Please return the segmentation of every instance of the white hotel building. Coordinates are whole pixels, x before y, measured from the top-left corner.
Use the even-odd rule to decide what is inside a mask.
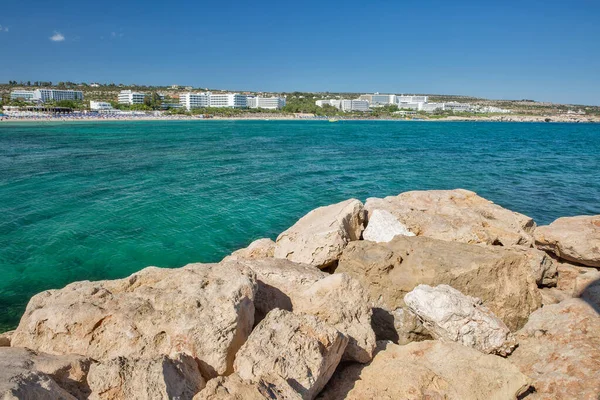
[[[247,108],[247,96],[236,93],[221,93],[217,94],[215,93],[208,92],[204,93],[186,93],[180,94],[180,104],[188,110],[188,111],[194,108],[205,108],[209,107],[220,108]]]
[[[355,99],[351,100],[347,99],[333,99],[329,100],[318,100],[314,103],[321,108],[325,105],[329,105],[337,108],[345,112],[354,111],[359,111],[364,112],[369,111],[369,103],[367,100]]]
[[[83,92],[81,91],[66,90],[46,89],[36,89],[32,91],[22,90],[16,90],[11,92],[11,99],[22,99],[27,101],[40,102],[70,100],[83,100]]]
[[[247,106],[250,108],[274,109],[279,109],[283,108],[286,104],[286,99],[282,97],[278,97],[274,96],[273,97],[247,96]]]
[[[130,90],[122,90],[118,96],[118,100],[119,104],[127,104],[131,105],[136,104],[143,104],[146,94],[138,92],[134,92]]]

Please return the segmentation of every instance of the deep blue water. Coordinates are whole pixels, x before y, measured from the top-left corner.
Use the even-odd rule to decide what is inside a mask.
[[[533,217],[538,224],[545,224],[561,216],[600,213],[600,124],[575,124],[410,122],[221,121],[172,121],[166,122],[0,123],[0,331],[15,327],[30,296],[44,289],[59,288],[72,281],[123,277],[148,265],[171,267],[193,262],[212,262],[260,237],[275,237],[312,208],[354,197],[364,201],[367,197],[393,195],[409,190],[467,188],[503,206]]]

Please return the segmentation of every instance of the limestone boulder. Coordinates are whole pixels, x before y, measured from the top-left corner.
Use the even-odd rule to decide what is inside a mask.
[[[233,252],[232,254],[224,258],[222,261],[234,261],[242,259],[254,259],[269,258],[274,256],[275,245],[274,241],[268,238],[264,238],[253,241],[248,247]]]
[[[510,354],[516,345],[515,339],[505,324],[483,305],[480,299],[467,296],[447,285],[440,285],[436,287],[425,285],[420,285],[404,296],[404,301],[412,312],[417,315],[429,332],[437,339],[456,342],[475,349],[487,354],[497,354],[503,356]]]
[[[525,374],[532,378],[536,393],[530,397],[534,399],[596,399],[600,391],[600,318],[596,309],[582,299],[572,298],[557,304],[545,306],[532,314],[528,322],[517,334],[519,346],[508,359]]]
[[[368,224],[363,233],[363,239],[376,242],[388,242],[398,235],[411,236],[415,236],[415,234],[409,231],[407,227],[400,222],[395,216],[388,211],[384,210],[376,209],[370,212]]]
[[[205,386],[205,381],[202,377],[195,359],[189,355],[180,353],[171,358],[164,355],[149,359],[133,359],[120,357],[91,365],[88,376],[88,383],[91,391],[90,400],[115,400],[126,399],[131,400],[158,399],[171,400],[169,399],[190,400]]]
[[[234,370],[242,379],[253,382],[258,382],[263,376],[276,375],[287,381],[292,388],[304,399],[313,399],[321,390],[330,378],[341,359],[348,341],[344,335],[330,325],[323,322],[316,317],[308,315],[299,315],[278,309],[270,312],[253,331],[247,341],[238,352],[234,365]]]
[[[372,359],[376,346],[376,337],[371,324],[372,308],[368,302],[368,295],[359,282],[345,274],[333,274],[316,282],[307,289],[293,298],[293,312],[313,315],[332,326],[348,337],[349,341],[344,354],[344,359],[365,363]]]
[[[344,274],[329,275],[315,267],[304,264],[299,264],[284,260],[271,258],[260,260],[245,260],[239,261],[257,275],[258,288],[255,298],[255,305],[257,312],[257,321],[259,321],[270,311],[277,308],[298,313],[310,314],[333,326],[350,339],[343,358],[365,363],[371,360],[376,344],[376,339],[371,322],[372,308],[365,290],[358,281]]]
[[[238,264],[192,264],[180,269],[147,268],[124,279],[94,282],[85,281],[71,284],[62,289],[43,292],[32,298],[12,339],[12,346],[26,347],[54,354],[78,353],[98,360],[106,360],[118,357],[137,358],[150,358],[182,352],[196,358],[206,378],[231,372],[235,354],[249,335],[253,325],[254,311],[253,299],[256,288],[255,275],[248,269]]]
[[[251,259],[239,260],[238,263],[251,270],[255,274],[257,282],[257,289],[254,302],[256,313],[255,323],[260,322],[268,312],[276,308],[292,311],[292,300],[301,292],[308,289],[311,285],[330,275],[315,267],[305,264],[295,263],[284,259],[269,258],[265,259]]]
[[[73,355],[54,355],[39,353],[25,348],[4,347],[0,349],[0,399],[40,399],[44,400],[71,399],[80,399],[87,398],[89,391],[86,381],[87,374],[92,361],[84,357]]]
[[[556,287],[558,280],[558,263],[550,256],[546,252],[532,248],[525,248],[518,246],[516,246],[508,250],[511,251],[520,252],[527,260],[529,267],[539,288],[546,287]]]
[[[354,198],[339,203],[315,209],[307,214],[291,227],[279,235],[277,239],[274,254],[275,258],[284,258],[295,262],[307,264],[320,268],[325,268],[335,265],[347,244],[352,241],[359,240],[364,229],[365,215],[362,203]]]
[[[520,245],[529,246],[533,244],[533,231],[536,225],[532,219],[524,215],[508,210],[485,199],[470,191],[462,189],[450,190],[412,191],[393,196],[382,198],[368,198],[365,204],[365,208],[370,216],[373,211],[378,209],[387,211],[394,215],[409,231],[419,236],[424,236],[442,240],[505,246]]]
[[[435,286],[442,284],[449,285],[467,295],[476,297],[512,330],[516,330],[523,326],[531,313],[540,307],[541,299],[531,267],[530,261],[521,251],[494,246],[480,246],[421,237],[396,236],[390,243],[375,243],[367,241],[353,242],[345,249],[335,273],[345,273],[357,279],[367,290],[372,301],[377,305],[387,310],[395,310],[404,306],[404,296],[420,284]]]
[[[564,262],[559,262],[558,267],[559,274],[557,288],[570,297],[580,297],[588,286],[594,282],[600,280],[600,271],[594,268],[579,266]]]
[[[340,366],[318,399],[327,400],[357,400],[370,399],[393,400],[397,399],[410,400],[433,399],[464,400],[496,400],[515,399],[528,389],[530,380],[508,361],[500,357],[485,354],[453,342],[423,341],[400,346],[389,343],[382,345],[382,349],[369,365],[351,364]]]
[[[209,381],[206,387],[192,399],[195,400],[263,400],[267,399],[274,400],[301,400],[302,398],[297,392],[293,390],[286,380],[276,375],[269,375],[263,376],[255,382],[245,381],[237,374],[235,373],[226,377],[218,377]]]
[[[535,233],[535,245],[539,248],[553,253],[558,257],[567,261],[593,267],[600,267],[600,215],[586,216],[564,217],[556,220],[549,225],[536,228]]]

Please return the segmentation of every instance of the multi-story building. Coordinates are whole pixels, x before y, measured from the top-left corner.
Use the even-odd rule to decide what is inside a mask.
[[[274,96],[273,97],[247,96],[247,106],[250,108],[276,109],[280,109],[284,107],[286,103],[286,99],[282,97],[278,97]]]
[[[210,107],[216,107],[239,108],[247,108],[247,100],[246,96],[238,93],[230,93],[218,94],[210,93]]]
[[[104,102],[90,101],[90,108],[92,111],[105,112],[110,112],[115,111],[115,110],[110,103],[106,102]]]
[[[419,111],[432,112],[438,110],[444,110],[444,103],[420,103],[420,106]]]
[[[369,111],[369,102],[365,100],[355,99],[351,100],[342,100],[340,105],[340,109],[345,112],[352,111],[359,111],[364,112]]]
[[[12,100],[33,101],[34,101],[34,91],[22,90],[13,90],[10,95],[10,99]]]
[[[396,103],[427,103],[428,101],[428,96],[414,95],[397,95],[396,98]]]
[[[195,108],[205,108],[210,106],[210,93],[192,93],[188,92],[188,93],[179,94],[179,98],[181,106],[187,109],[188,111]]]
[[[401,110],[420,110],[425,103],[421,102],[399,102],[401,103],[397,103],[398,108]]]
[[[447,102],[449,103],[444,103],[444,110],[447,110],[455,112],[467,112],[471,111],[471,105],[467,103],[451,102]]]
[[[83,92],[81,91],[66,90],[48,89],[35,89],[34,92],[34,100],[44,102],[51,101],[72,100],[79,101],[83,100]]]
[[[138,92],[134,92],[130,90],[122,90],[118,96],[118,102],[121,104],[127,104],[131,105],[136,104],[143,104],[146,94]]]
[[[365,100],[369,102],[370,107],[378,107],[397,103],[396,102],[396,95],[392,94],[383,94],[375,93],[373,94],[367,94],[359,96],[359,100]]]

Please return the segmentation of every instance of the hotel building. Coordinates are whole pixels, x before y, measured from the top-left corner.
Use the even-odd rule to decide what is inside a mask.
[[[83,92],[81,91],[66,90],[46,89],[35,89],[34,92],[34,100],[38,100],[42,102],[50,101],[54,101],[71,100],[79,101],[83,100]]]
[[[110,112],[115,111],[115,110],[110,103],[106,102],[90,101],[90,110],[94,111],[103,112]]]
[[[10,95],[10,99],[13,100],[34,101],[34,93],[33,91],[21,90],[13,90]]]
[[[278,97],[274,96],[273,97],[247,96],[247,106],[250,108],[275,109],[279,109],[283,108],[286,104],[286,99],[282,97]]]
[[[144,104],[144,99],[146,95],[145,93],[134,92],[130,90],[122,90],[118,96],[118,100],[119,104],[127,104],[131,105],[136,104]]]
[[[179,95],[179,101],[182,107],[189,111],[195,108],[206,108],[210,106],[210,93],[191,93],[187,92],[189,93],[184,93]]]
[[[247,108],[247,100],[246,96],[237,93],[233,93],[217,94],[210,93],[210,107],[214,107],[239,108]]]

